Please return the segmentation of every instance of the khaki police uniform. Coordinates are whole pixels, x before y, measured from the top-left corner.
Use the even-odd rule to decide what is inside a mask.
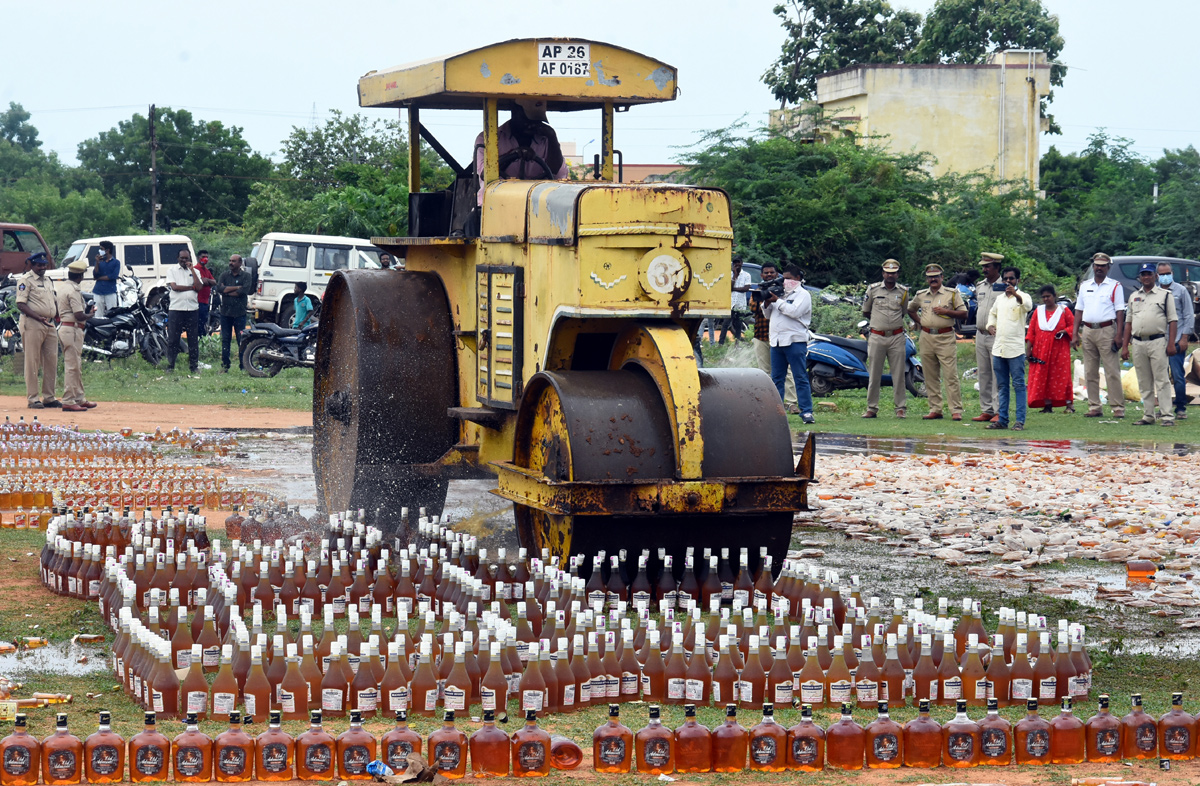
[[[1130,354],[1137,377],[1143,408],[1143,422],[1154,422],[1156,402],[1164,424],[1173,423],[1173,385],[1166,350],[1170,323],[1178,321],[1173,294],[1169,290],[1156,286],[1149,293],[1140,288],[1130,296],[1126,310],[1127,323],[1130,327]]]
[[[64,392],[62,400],[66,404],[81,406],[86,401],[81,374],[81,356],[85,332],[85,324],[76,322],[75,313],[85,313],[86,309],[79,283],[68,280],[59,283],[57,287],[57,305],[61,320],[57,334],[62,347],[64,362]]]
[[[57,378],[58,339],[53,324],[47,325],[21,314],[19,324],[24,350],[24,373],[28,403],[33,404],[38,400],[38,372],[42,372],[41,397],[43,403],[53,402]],[[16,301],[25,304],[35,314],[53,323],[57,316],[56,294],[53,282],[46,276],[39,277],[32,270],[18,278]]]
[[[908,306],[908,289],[898,284],[889,290],[883,282],[877,282],[868,287],[864,298],[863,312],[869,319],[868,350],[868,369],[869,375],[867,401],[867,410],[875,413],[878,409],[884,363],[886,359],[892,378],[894,405],[898,413],[906,409],[905,373],[906,369],[906,339],[903,320]]]
[[[987,332],[986,325],[991,308],[998,296],[1002,296],[1004,291],[994,291],[993,284],[985,279],[975,285],[975,294],[977,303],[975,345],[975,353],[977,365],[977,381],[979,385],[979,397],[981,414],[995,415],[997,411],[997,386],[992,365],[992,358],[995,338]]]
[[[957,289],[943,285],[935,295],[929,288],[918,291],[909,305],[910,314],[920,323],[919,352],[925,377],[930,413],[941,413],[943,408],[941,383],[944,375],[951,413],[961,416],[963,409],[959,376],[957,366],[957,350],[953,319],[935,314],[932,310],[937,307],[963,311],[966,307]]]

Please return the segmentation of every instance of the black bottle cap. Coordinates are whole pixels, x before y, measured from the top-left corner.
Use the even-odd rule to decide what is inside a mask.
[[[994,710],[998,710],[998,699],[994,698],[987,698],[987,709],[990,711]]]
[[[490,709],[484,709],[483,712],[483,722],[494,722],[495,718],[495,711]]]
[[[619,717],[620,705],[618,704],[609,704],[609,717]]]
[[[1172,705],[1178,706],[1182,706],[1183,696],[1183,692],[1173,692],[1171,701]]]
[[[880,714],[888,714],[888,702],[885,700],[877,700],[877,712]]]
[[[846,715],[852,715],[852,705],[848,702],[842,702],[841,705],[841,714]]]
[[[736,717],[737,712],[737,708],[736,704],[731,703],[726,705],[726,709],[725,713],[727,717]]]
[[[187,712],[185,718],[185,723],[189,725],[196,725],[198,721],[197,720],[197,713],[191,712]]]
[[[802,717],[807,718],[812,718],[812,705],[807,703],[802,705]]]
[[[350,719],[352,723],[361,723],[362,721],[361,711],[353,708],[350,712]]]
[[[526,722],[536,722],[537,718],[537,714],[536,710],[526,709],[525,716]]]
[[[919,712],[930,712],[930,700],[927,698],[923,698],[919,700]]]
[[[1099,698],[1099,707],[1103,709],[1108,709],[1110,702],[1110,698],[1108,694],[1102,694]]]
[[[152,726],[156,724],[156,713],[152,711],[148,711],[144,713],[144,724],[148,726]]]
[[[99,725],[109,725],[111,722],[111,716],[110,712],[102,709],[99,713]]]
[[[656,719],[660,718],[660,709],[658,705],[650,705],[648,709],[649,713],[649,717],[652,719]]]
[[[314,725],[320,725],[322,720],[322,714],[321,710],[317,709],[318,710],[310,710],[310,723]]]
[[[18,728],[24,728],[27,724],[27,717],[25,713],[16,713],[14,721],[14,726]]]
[[[67,728],[67,713],[56,713],[56,725],[61,728]]]
[[[773,703],[763,703],[763,716],[773,716]]]
[[[685,704],[685,717],[695,717],[696,713],[696,709],[694,704]]]
[[[278,710],[271,710],[269,713],[269,722],[272,724],[281,724],[282,720],[282,712]]]
[[[232,725],[237,725],[241,723],[241,714],[239,710],[235,710],[229,713],[229,723]]]
[[[967,701],[964,699],[956,699],[956,711],[959,713],[965,713],[967,708]]]
[[[400,723],[407,723],[407,709],[398,709],[395,714],[395,722]]]
[[[1139,693],[1132,693],[1131,696],[1131,702],[1133,706],[1142,706],[1142,695]]]
[[[444,722],[453,722],[455,719],[455,715],[454,710],[446,710],[444,716]]]
[[[1038,708],[1038,700],[1035,698],[1027,699],[1027,704],[1026,704],[1028,712],[1036,712]]]

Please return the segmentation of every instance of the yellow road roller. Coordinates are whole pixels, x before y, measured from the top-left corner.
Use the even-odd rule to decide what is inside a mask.
[[[763,546],[779,567],[788,545],[794,512],[807,508],[806,487],[813,477],[814,442],[809,434],[796,461],[784,408],[768,376],[759,370],[700,368],[694,341],[701,320],[730,314],[732,231],[729,199],[722,190],[663,183],[621,183],[614,145],[614,117],[635,105],[674,100],[677,69],[644,55],[599,41],[564,39],[514,40],[366,74],[358,81],[361,107],[399,108],[409,132],[409,236],[373,238],[375,244],[403,259],[403,270],[341,270],[330,279],[321,315],[314,389],[314,464],[321,503],[327,511],[363,508],[384,527],[396,528],[401,507],[441,512],[450,479],[496,475],[499,495],[513,502],[519,543],[563,560],[569,555],[665,548],[681,568],[686,546],[748,548],[755,568]],[[538,105],[556,114],[598,109],[600,153],[565,179],[545,143],[554,133],[528,134],[528,121]],[[479,139],[473,151],[449,152],[421,123],[423,109],[469,110],[483,115]],[[437,152],[455,174],[451,188],[423,192],[419,157],[422,143]],[[501,111],[527,116],[520,134],[500,123]]]

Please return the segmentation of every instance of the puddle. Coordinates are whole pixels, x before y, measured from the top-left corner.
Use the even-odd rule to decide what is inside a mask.
[[[299,506],[301,514],[311,518],[315,515],[317,502],[312,463],[313,438],[299,429],[281,429],[271,436],[240,438],[237,450],[221,462],[227,467],[229,475],[252,487],[262,488],[282,496],[290,505]],[[254,429],[254,433],[263,433],[264,429]]]
[[[926,455],[970,453],[1053,451],[1075,456],[1129,453],[1129,445],[1117,442],[1093,442],[1085,440],[1042,440],[976,439],[943,436],[930,438],[879,437],[831,432],[816,434],[817,449],[819,453],[838,454]],[[1185,443],[1138,443],[1136,450],[1183,455],[1194,453],[1197,446]],[[798,442],[793,444],[793,451],[799,453],[804,445]]]
[[[108,653],[107,648],[67,643],[61,646],[53,645],[31,650],[0,656],[0,674],[11,677],[18,682],[23,682],[28,674],[51,673],[74,677],[111,672],[106,657]],[[87,655],[87,663],[77,662],[81,655]]]

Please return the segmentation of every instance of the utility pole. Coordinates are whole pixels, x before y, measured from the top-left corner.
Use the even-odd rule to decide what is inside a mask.
[[[156,151],[157,147],[155,127],[155,121],[156,109],[152,103],[149,110],[149,134],[150,156],[150,196],[151,218],[151,233],[157,233],[157,190],[156,181],[157,177],[156,166]]]

